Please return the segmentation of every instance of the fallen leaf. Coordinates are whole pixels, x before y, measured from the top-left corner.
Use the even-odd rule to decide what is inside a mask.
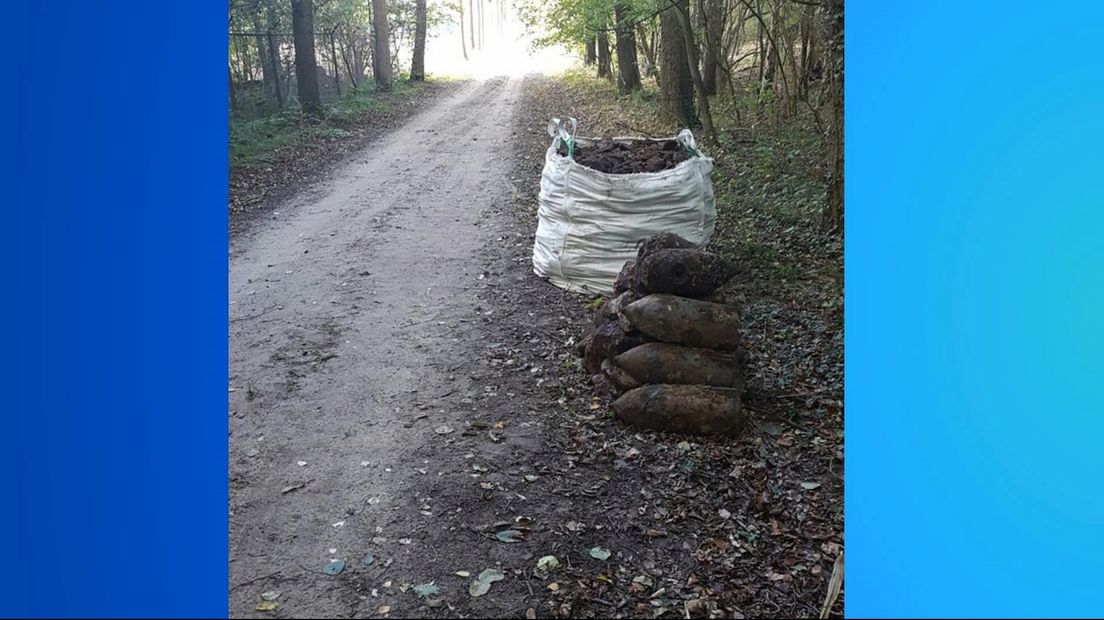
[[[818,482],[801,482],[800,485],[803,489],[808,490],[813,490],[819,488],[822,484]]]
[[[469,593],[471,597],[478,597],[484,595],[489,591],[490,583],[477,580],[473,580],[469,587]]]
[[[547,589],[554,592],[559,590],[560,588],[559,584],[555,582],[554,582],[547,584]]]
[[[607,560],[611,555],[610,551],[599,546],[595,546],[589,550],[589,555],[593,558],[603,561]]]
[[[463,578],[467,578],[471,576],[469,571],[460,570],[462,571],[456,571],[454,574],[458,576]]]
[[[503,530],[496,533],[496,537],[500,542],[507,543],[517,543],[522,542],[525,538],[525,534],[519,530],[507,529],[508,530]]]
[[[434,432],[440,435],[444,435],[452,433],[454,430],[453,428],[447,425],[442,425],[435,427]]]
[[[277,600],[280,596],[282,592],[274,591],[266,591],[261,594],[261,598],[265,601],[273,601]]]
[[[557,568],[560,564],[558,559],[552,555],[548,555],[540,558],[537,563],[537,570],[546,572]]]
[[[420,597],[427,597],[433,595],[439,594],[439,589],[432,580],[431,582],[414,586],[413,591]]]
[[[536,612],[534,608],[528,608],[526,611],[526,616],[527,620],[535,620],[536,618]]]
[[[377,613],[381,615],[384,615],[389,613],[391,609],[391,607],[387,605],[382,605],[377,609]]]
[[[339,560],[334,560],[323,567],[323,572],[329,575],[336,575],[342,572],[345,566],[343,561]]]
[[[484,569],[477,578],[481,582],[491,583],[503,580],[505,577],[504,573],[496,569]]]
[[[277,609],[278,603],[271,601],[262,601],[256,606],[256,610],[264,612],[271,611]]]

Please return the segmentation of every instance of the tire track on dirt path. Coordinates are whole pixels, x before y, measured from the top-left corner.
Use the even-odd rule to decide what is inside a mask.
[[[473,287],[482,273],[480,252],[487,201],[506,201],[510,134],[518,81],[501,79],[473,84],[357,154],[327,181],[291,198],[283,207],[230,240],[230,615],[255,616],[261,590],[279,590],[279,614],[300,617],[343,617],[375,612],[379,603],[364,590],[365,576],[375,571],[398,575],[417,574],[417,556],[402,552],[420,535],[405,528],[412,479],[441,466],[413,456],[434,452],[435,427],[447,426],[461,433],[461,422],[442,399],[473,390],[469,375],[450,371],[444,360],[462,360],[470,351],[471,320],[479,304]],[[321,572],[331,558],[345,561],[346,571],[334,577]],[[464,463],[461,453],[442,457]],[[371,551],[377,559],[369,565],[364,556]]]

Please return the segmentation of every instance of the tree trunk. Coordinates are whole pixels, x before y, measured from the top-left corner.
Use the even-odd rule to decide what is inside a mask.
[[[692,79],[687,58],[687,48],[679,18],[680,13],[679,9],[669,9],[660,12],[660,63],[659,80],[661,105],[666,113],[687,127],[697,126],[698,122],[694,108]],[[677,0],[676,5],[684,5],[688,0]]]
[[[279,65],[277,57],[277,49],[273,32],[270,30],[267,34],[267,45],[269,52],[269,62],[271,63],[273,78],[274,76],[273,86],[278,104],[281,109],[284,107],[284,98],[282,90],[280,86],[281,81],[280,76]]]
[[[416,22],[410,80],[415,81],[424,81],[425,77],[424,61],[425,51],[426,25],[426,13],[427,11],[426,0],[416,0]]]
[[[459,9],[460,35],[460,39],[462,47],[462,52],[464,60],[468,60],[468,56],[464,24],[464,2],[462,0],[458,3]]]
[[[712,142],[714,132],[709,99],[704,87],[702,76],[699,69],[698,48],[689,13],[689,0],[684,0],[675,4],[673,9],[676,13],[682,27],[688,67],[697,96],[702,126],[702,137],[704,142]]]
[[[639,45],[644,54],[646,62],[643,73],[648,76],[655,76],[657,63],[656,50],[654,39],[654,33],[645,30],[642,24],[637,23],[636,26],[636,37]]]
[[[702,77],[706,93],[710,95],[715,95],[717,91],[717,78],[722,52],[720,44],[724,27],[724,14],[722,0],[704,0],[700,6],[704,23],[703,27],[704,49],[702,65]]]
[[[480,49],[484,49],[485,45],[484,30],[485,20],[484,0],[478,0],[478,40]]]
[[[825,67],[827,72],[831,115],[828,144],[830,164],[830,171],[828,175],[827,192],[823,221],[827,230],[843,233],[844,211],[844,17],[843,0],[830,0],[825,9],[826,16]]]
[[[314,39],[313,11],[312,0],[291,0],[292,9],[293,37],[295,52],[295,68],[300,105],[304,113],[313,117],[320,117],[322,111],[319,92]]]
[[[596,44],[593,36],[586,41],[585,45],[584,64],[588,66],[596,64]]]
[[[334,30],[330,32],[330,50],[332,63],[332,67],[334,75],[334,82],[335,90],[338,96],[341,96],[340,79],[340,75],[336,45],[336,27]]]
[[[599,31],[597,35],[597,58],[598,62],[597,73],[598,77],[603,78],[608,78],[612,77],[612,72],[611,59],[608,38],[608,34],[605,30],[607,21],[603,20],[602,26],[603,30]]]
[[[256,44],[257,50],[257,58],[262,70],[262,76],[263,92],[269,97],[276,98],[275,94],[274,85],[278,83],[279,79],[277,74],[273,69],[270,51],[267,44],[267,37],[263,32],[265,29],[262,22],[260,13],[254,13],[252,17],[254,36],[253,38]]]
[[[614,7],[616,23],[616,49],[619,77],[619,88],[621,93],[625,94],[641,88],[641,82],[636,49],[636,41],[634,31],[629,19],[629,8],[623,0],[616,2]]]
[[[372,0],[373,14],[374,45],[373,52],[373,73],[378,91],[391,91],[392,71],[389,43],[386,0]]]
[[[236,91],[236,88],[234,84],[232,68],[228,65],[229,88],[230,108],[232,112],[237,110],[238,106]]]
[[[469,0],[469,28],[470,46],[473,53],[477,50],[475,31],[475,6],[474,4],[475,0]]]
[[[808,93],[815,76],[814,71],[817,64],[816,25],[816,7],[809,4],[806,8],[802,23],[801,87],[805,97],[808,99]]]

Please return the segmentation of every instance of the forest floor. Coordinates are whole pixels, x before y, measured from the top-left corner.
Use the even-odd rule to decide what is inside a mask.
[[[265,218],[244,218],[230,239],[230,612],[233,617],[817,617],[834,564],[843,549],[842,252],[838,241],[817,232],[817,181],[801,134],[726,132],[715,152],[719,223],[713,247],[742,266],[729,295],[743,299],[754,428],[736,441],[679,437],[624,427],[608,414],[609,395],[592,388],[573,351],[594,300],[557,289],[532,275],[531,259],[537,194],[550,116],[575,115],[584,134],[674,133],[658,123],[648,94],[620,99],[606,82],[571,76],[502,79],[464,85],[390,134],[353,152],[324,179],[283,201],[265,203]],[[487,568],[502,574],[485,592],[472,582]]]

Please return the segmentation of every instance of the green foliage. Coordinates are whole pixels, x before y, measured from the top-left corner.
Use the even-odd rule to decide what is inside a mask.
[[[614,28],[614,0],[519,0],[515,4],[519,17],[538,46],[564,45],[576,46],[594,38],[598,30]],[[657,8],[653,0],[622,0],[621,4],[627,9],[625,21],[630,24],[654,13]]]

